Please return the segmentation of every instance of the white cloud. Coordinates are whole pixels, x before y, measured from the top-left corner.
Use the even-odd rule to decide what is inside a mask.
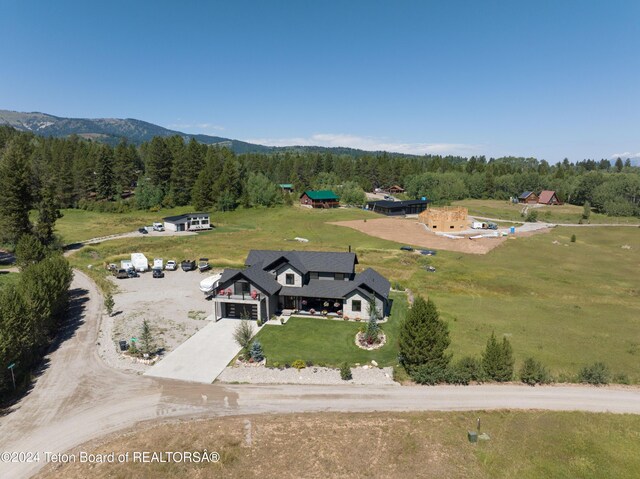
[[[610,156],[610,158],[614,159],[619,158],[640,158],[640,152],[634,154],[630,152],[626,151],[627,152],[619,153],[615,153]]]
[[[252,138],[244,141],[270,146],[313,146],[336,147],[345,147],[373,151],[384,151],[419,155],[428,154],[440,154],[467,155],[477,153],[482,146],[458,143],[417,143],[397,142],[384,138],[364,137],[347,134],[318,133],[307,137],[281,138]]]
[[[213,131],[223,131],[226,129],[222,126],[210,123],[176,123],[167,125],[167,128],[185,130],[191,129],[192,130],[200,130],[200,132]]]

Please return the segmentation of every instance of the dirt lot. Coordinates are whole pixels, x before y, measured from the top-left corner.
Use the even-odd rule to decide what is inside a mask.
[[[465,239],[452,239],[436,235],[425,230],[424,226],[414,219],[394,218],[381,218],[370,220],[355,220],[330,223],[336,225],[349,227],[375,237],[420,247],[476,254],[485,254],[506,241],[506,237],[494,238],[482,238],[473,240]]]
[[[213,272],[201,273],[197,271],[185,272],[179,269],[175,271],[165,271],[165,278],[153,278],[151,272],[143,273],[137,278],[120,279],[110,278],[118,288],[118,292],[114,296],[115,304],[113,317],[103,316],[102,331],[105,337],[100,339],[104,346],[101,350],[101,356],[112,366],[126,369],[145,370],[148,366],[122,359],[117,347],[118,340],[125,339],[129,341],[131,337],[139,337],[144,319],[149,322],[157,346],[167,352],[172,350],[207,324],[206,317],[212,313],[211,303],[205,299],[204,295],[199,289],[199,282]]]

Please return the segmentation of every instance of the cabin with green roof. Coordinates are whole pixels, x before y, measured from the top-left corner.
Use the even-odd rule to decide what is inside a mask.
[[[335,208],[339,206],[339,198],[332,190],[307,190],[300,196],[300,205],[316,208]]]

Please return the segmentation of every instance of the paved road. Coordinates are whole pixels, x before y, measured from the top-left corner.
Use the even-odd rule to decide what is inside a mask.
[[[600,411],[640,414],[640,388],[598,388],[575,386],[559,386],[541,387],[487,385],[466,387],[453,386],[425,387],[265,385],[210,385],[158,379],[126,373],[107,367],[97,355],[96,345],[102,299],[91,279],[76,270],[72,286],[73,308],[59,345],[48,355],[49,366],[38,379],[33,390],[6,415],[0,418],[0,451],[41,451],[41,461],[37,463],[0,463],[0,478],[19,478],[31,476],[44,466],[43,451],[63,452],[95,438],[133,426],[142,421],[159,421],[174,417],[197,417],[242,414],[334,411],[406,411],[495,409],[499,408]]]
[[[237,344],[233,337],[235,329],[240,320],[228,319],[223,319],[216,322],[212,321],[188,339],[147,371],[144,375],[151,377],[172,379],[210,384],[216,379],[234,357],[239,353],[241,348]],[[258,329],[253,323],[254,335]]]

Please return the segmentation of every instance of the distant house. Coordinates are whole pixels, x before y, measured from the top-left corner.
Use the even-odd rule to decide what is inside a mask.
[[[534,204],[538,203],[538,194],[537,196],[534,192],[528,191],[524,191],[518,198],[518,203]]]
[[[415,199],[417,200],[393,201],[382,200],[378,201],[372,201],[367,203],[367,209],[374,212],[389,216],[394,216],[418,214],[424,211],[427,207],[430,200],[426,199]]]
[[[211,228],[209,213],[201,213],[190,213],[163,218],[165,230],[177,232],[184,231],[189,231],[206,230]]]
[[[388,193],[393,194],[405,193],[405,189],[397,185],[394,185],[387,189]]]
[[[557,205],[561,204],[557,196],[555,191],[545,190],[540,193],[539,198],[537,202],[540,204],[553,205]]]
[[[291,193],[293,192],[293,185],[291,184],[278,184],[279,188],[284,192]]]
[[[332,190],[307,190],[300,196],[300,203],[305,206],[309,206],[315,208],[334,208],[339,206],[339,198]]]
[[[350,252],[331,252],[251,250],[245,262],[246,269],[225,269],[219,281],[212,299],[215,319],[230,318],[268,319],[278,311],[287,310],[309,315],[345,316],[351,318],[370,319],[369,303],[374,301],[380,317],[388,315],[390,285],[389,281],[371,268],[359,273],[355,273],[355,266],[358,262],[357,256]]]
[[[451,206],[446,206],[439,208],[429,208],[419,214],[419,222],[423,223],[428,230],[433,231],[438,231],[449,232],[452,230],[463,230],[468,228],[468,209],[463,207]]]

